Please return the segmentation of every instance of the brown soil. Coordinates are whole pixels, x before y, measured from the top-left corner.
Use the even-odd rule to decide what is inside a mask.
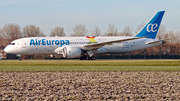
[[[0,100],[180,100],[180,72],[0,72]]]

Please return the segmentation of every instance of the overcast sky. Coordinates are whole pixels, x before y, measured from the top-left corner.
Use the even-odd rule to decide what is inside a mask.
[[[166,26],[167,31],[180,32],[180,0],[0,0],[0,29],[7,23],[12,23],[20,25],[22,28],[27,25],[32,24],[40,27],[41,30],[48,36],[52,28],[54,28],[57,26],[64,27],[65,32],[68,36],[73,33],[73,27],[77,24],[81,23],[82,24],[86,24],[86,27],[89,31],[89,36],[91,31],[97,25],[101,30],[101,34],[105,33],[109,24],[113,24],[117,27],[119,32],[122,32],[125,26],[130,26],[134,35],[138,25],[148,22],[158,11],[165,10],[165,14],[161,23]]]

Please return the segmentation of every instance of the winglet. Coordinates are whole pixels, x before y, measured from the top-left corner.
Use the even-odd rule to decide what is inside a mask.
[[[155,39],[156,37],[156,35],[159,29],[159,27],[161,23],[161,21],[165,12],[166,11],[158,11],[160,12],[156,12],[158,13],[147,23],[135,37],[138,37],[149,36],[145,38],[150,38]]]

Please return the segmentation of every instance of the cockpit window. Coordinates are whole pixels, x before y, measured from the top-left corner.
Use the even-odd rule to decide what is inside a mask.
[[[15,45],[15,43],[9,43],[9,45]]]

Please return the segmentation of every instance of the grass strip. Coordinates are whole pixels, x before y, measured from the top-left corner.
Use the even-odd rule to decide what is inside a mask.
[[[0,66],[0,71],[3,72],[49,72],[47,71],[52,72],[58,71],[61,72],[71,71],[78,72],[88,71],[93,72],[93,71],[102,72],[107,71],[105,72],[112,71],[118,72],[127,71],[180,71],[180,66]]]
[[[0,66],[13,66],[11,65],[16,66],[180,66],[180,60],[102,60],[88,61],[72,60],[25,60],[21,61],[15,60],[1,60],[0,62]]]

